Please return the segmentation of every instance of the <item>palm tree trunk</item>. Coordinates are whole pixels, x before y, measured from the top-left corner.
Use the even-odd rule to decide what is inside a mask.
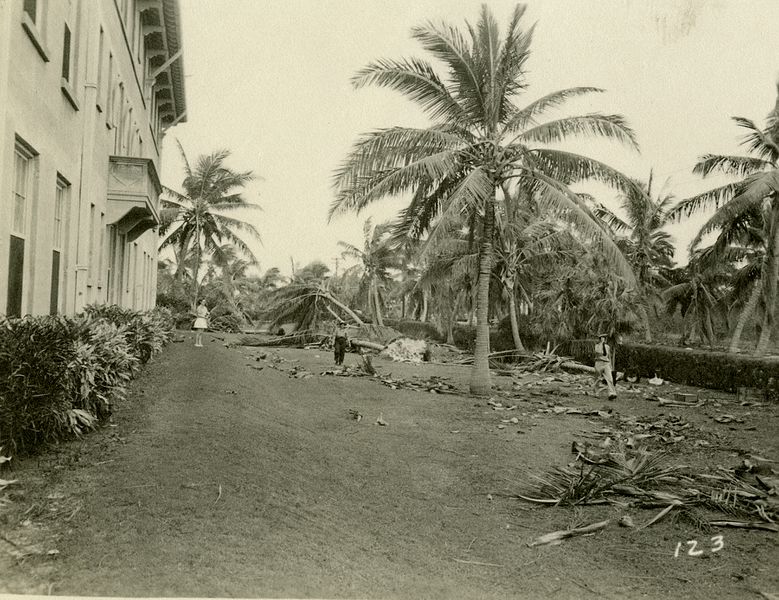
[[[764,270],[761,274],[763,298],[765,311],[761,333],[755,353],[766,353],[775,324],[776,301],[779,273],[779,194],[774,193],[772,201],[773,206],[770,212],[771,219],[764,265]]]
[[[374,280],[373,284],[373,288],[374,310],[375,314],[376,322],[379,326],[383,326],[383,320],[382,316],[380,299],[378,291],[378,286]]]
[[[652,343],[652,338],[651,327],[650,323],[649,314],[645,307],[641,307],[641,317],[644,323],[645,333],[645,343]]]
[[[754,312],[761,294],[761,282],[758,280],[754,285],[750,296],[739,317],[731,339],[728,351],[732,353],[738,352],[740,340],[744,328]]]
[[[360,325],[364,325],[364,323],[357,314],[353,312],[350,308],[342,303],[333,296],[328,292],[320,292],[323,297],[336,306],[342,310],[352,318],[356,324]]]
[[[194,288],[193,311],[197,306],[198,302],[199,288],[198,277],[201,258],[200,241],[200,223],[199,214],[196,214],[196,235],[194,241],[196,245],[196,260],[193,271],[193,282]]]
[[[428,293],[426,289],[422,289],[422,305],[420,317],[420,322],[427,322],[429,305]]]
[[[518,351],[524,352],[525,348],[523,344],[519,333],[517,311],[516,300],[516,296],[512,288],[509,295],[509,307],[512,335],[515,349]]]
[[[470,392],[475,395],[488,395],[492,387],[489,368],[489,356],[490,350],[488,310],[489,304],[489,289],[492,266],[493,251],[494,205],[491,199],[485,204],[485,215],[479,254],[479,275],[477,283],[476,328],[476,336],[474,354],[474,361],[471,373]]]

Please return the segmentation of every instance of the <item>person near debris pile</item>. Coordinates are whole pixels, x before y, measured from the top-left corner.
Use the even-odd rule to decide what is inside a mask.
[[[342,365],[344,360],[346,350],[348,343],[348,335],[345,322],[339,321],[336,326],[335,331],[333,335],[334,355],[336,365]]]
[[[612,372],[612,351],[611,347],[607,342],[608,333],[599,333],[599,342],[595,345],[594,350],[595,368],[598,378],[598,383],[602,379],[606,383],[608,390],[608,398],[612,400],[616,399],[617,395]]]

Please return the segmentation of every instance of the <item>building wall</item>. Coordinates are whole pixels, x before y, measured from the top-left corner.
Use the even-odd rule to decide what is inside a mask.
[[[24,240],[20,314],[76,313],[89,303],[111,302],[142,310],[154,306],[156,283],[157,235],[153,220],[158,209],[160,146],[165,125],[183,117],[183,89],[174,90],[181,100],[175,106],[169,70],[152,79],[151,75],[178,44],[166,44],[162,9],[178,8],[171,0],[0,0],[0,313],[14,312],[13,291],[18,289],[19,239]],[[118,176],[113,157],[136,157],[138,172],[151,184],[135,188],[148,191],[148,209],[124,187],[132,185]],[[25,231],[18,231],[17,191],[23,187],[19,182],[17,151],[21,151],[29,168]],[[123,236],[128,219],[116,220],[135,201],[135,213],[146,211],[144,224]],[[36,18],[30,19],[31,5],[36,5]],[[158,107],[167,102],[164,118]]]

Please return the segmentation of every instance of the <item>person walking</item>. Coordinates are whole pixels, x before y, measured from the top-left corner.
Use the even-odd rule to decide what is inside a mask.
[[[598,334],[599,342],[595,345],[594,349],[595,369],[599,379],[595,382],[599,384],[601,379],[605,381],[608,389],[608,396],[609,400],[615,400],[617,395],[612,373],[612,348],[607,342],[608,334],[604,333]]]
[[[202,334],[208,327],[208,321],[209,311],[206,306],[205,300],[201,299],[195,311],[195,319],[193,324],[193,328],[196,333],[195,347],[202,347]]]
[[[342,365],[344,360],[346,348],[348,344],[348,335],[345,322],[343,321],[338,321],[333,337],[334,353],[335,365]]]

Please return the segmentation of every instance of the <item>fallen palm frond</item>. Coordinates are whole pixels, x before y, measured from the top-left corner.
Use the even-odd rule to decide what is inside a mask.
[[[542,475],[531,474],[516,497],[525,501],[548,505],[565,505],[574,506],[605,503],[625,503],[618,498],[633,498],[630,504],[642,508],[659,508],[663,509],[639,529],[647,528],[672,513],[704,529],[710,526],[726,526],[779,531],[779,502],[776,497],[776,488],[766,482],[767,476],[753,473],[757,486],[745,478],[751,474],[721,469],[718,475],[685,473],[686,466],[669,464],[669,454],[662,452],[650,452],[644,449],[633,449],[621,444],[614,450],[597,455],[587,455],[577,443],[571,448],[577,453],[576,462],[565,467],[555,467]],[[739,520],[712,520],[707,514],[720,513]]]
[[[609,519],[604,521],[595,523],[587,526],[556,531],[540,536],[528,544],[530,547],[549,544],[555,545],[560,544],[563,539],[579,535],[588,535],[606,527],[610,523]]]

